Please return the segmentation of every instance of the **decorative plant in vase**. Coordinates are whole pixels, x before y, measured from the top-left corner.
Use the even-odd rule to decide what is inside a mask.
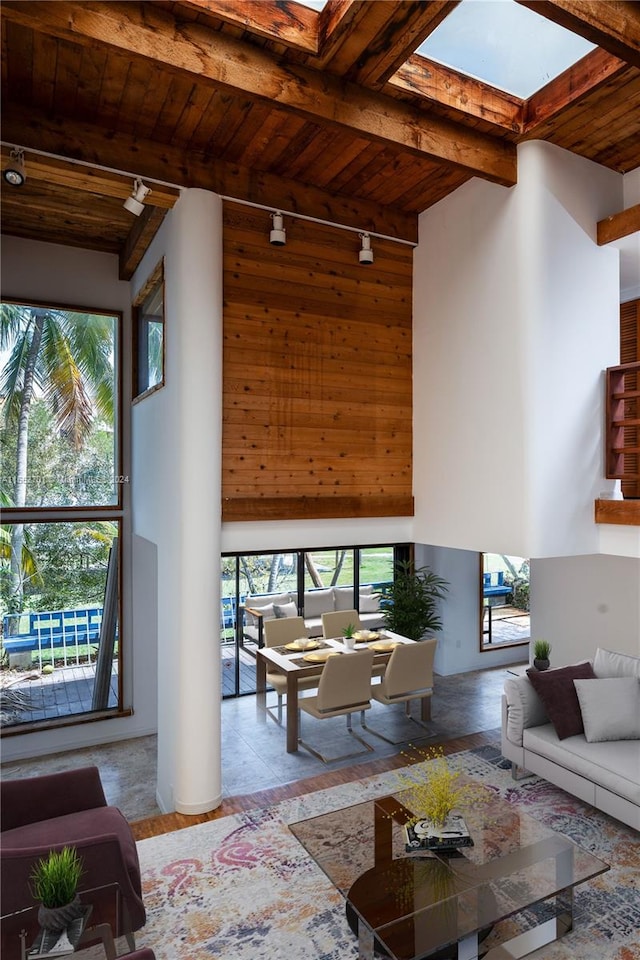
[[[548,669],[550,665],[549,655],[551,650],[551,644],[545,640],[535,640],[533,647],[533,653],[534,659],[533,663],[536,670],[541,671]]]
[[[422,820],[428,820],[435,828],[442,829],[452,813],[487,801],[489,796],[481,784],[465,781],[461,772],[452,770],[449,765],[442,749],[435,747],[427,751],[418,751],[428,762],[424,767],[424,774],[419,780],[415,780],[415,773],[399,774],[402,785],[401,789],[407,791],[402,803],[415,815],[408,821],[411,825]]]
[[[353,638],[356,631],[356,627],[353,624],[349,623],[342,631],[344,639],[349,639]]]
[[[415,569],[409,561],[398,563],[395,573],[394,581],[382,589],[382,614],[386,627],[391,631],[414,640],[420,640],[427,634],[442,630],[442,625],[438,612],[438,603],[444,598],[449,586],[448,582],[425,566]]]
[[[30,879],[32,895],[41,904],[38,914],[39,925],[47,930],[58,931],[65,930],[71,922],[82,914],[83,907],[77,894],[77,887],[83,871],[82,862],[75,847],[65,847],[58,851],[53,850],[46,857],[39,860],[33,868]]]

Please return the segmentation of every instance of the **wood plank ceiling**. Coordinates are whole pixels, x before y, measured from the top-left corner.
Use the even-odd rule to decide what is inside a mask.
[[[456,6],[456,0],[330,0],[321,14],[291,0],[155,0],[148,2],[6,0],[2,5],[2,112],[3,170],[10,146],[24,148],[28,179],[22,188],[2,186],[4,233],[119,253],[121,278],[129,278],[177,192],[154,184],[144,215],[137,221],[121,207],[134,175],[176,186],[199,186],[227,196],[415,242],[418,214],[475,175],[510,187],[517,179],[516,144],[527,139],[543,139],[622,173],[640,166],[640,4],[618,0],[523,0],[524,5],[598,44],[596,49],[525,102],[414,54],[416,48]]]

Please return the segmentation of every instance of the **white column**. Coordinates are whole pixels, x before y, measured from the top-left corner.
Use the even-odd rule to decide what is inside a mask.
[[[159,737],[159,754],[167,748],[171,753],[173,803],[178,813],[195,814],[214,809],[221,801],[221,674],[219,630],[222,374],[222,203],[219,197],[202,190],[188,190],[175,207],[166,260],[166,324],[171,332],[167,348],[175,350],[174,363],[167,366],[167,377],[176,376],[178,419],[168,454],[175,461],[167,466],[175,478],[174,517],[173,556],[164,556],[160,576],[160,608],[168,597],[173,609],[173,637],[165,638],[172,653],[159,663],[161,696],[159,710],[172,729],[164,744]],[[172,690],[176,702],[166,702]]]

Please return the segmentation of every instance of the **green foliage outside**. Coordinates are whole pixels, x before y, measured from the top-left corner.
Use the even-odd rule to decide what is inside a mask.
[[[78,313],[54,308],[4,303],[0,305],[0,349],[3,353],[3,365],[0,371],[0,451],[2,459],[0,498],[4,506],[46,508],[73,506],[113,505],[117,500],[115,468],[114,417],[115,386],[114,357],[116,317],[107,315]],[[0,537],[0,613],[93,606],[102,604],[109,545],[117,530],[115,523],[35,523],[3,525]]]
[[[78,451],[56,430],[55,422],[43,398],[36,398],[32,401],[29,426],[29,469],[24,481],[27,506],[40,507],[107,505],[115,503],[117,498],[113,477],[114,442],[112,429],[97,424]],[[4,424],[0,436],[0,484],[10,505],[16,476],[17,424],[12,420]]]
[[[240,558],[240,590],[242,594],[258,594],[276,592],[297,592],[297,554],[268,554],[257,556],[246,555]],[[335,585],[348,586],[354,583],[354,550],[339,550],[310,551],[308,556],[319,582],[315,582],[307,567],[305,571],[305,589]],[[393,547],[363,548],[360,553],[360,569],[359,578],[361,584],[388,582],[393,578]],[[222,559],[222,596],[233,596],[235,592],[235,557]]]
[[[75,847],[65,847],[59,851],[51,851],[48,856],[38,861],[34,867],[31,876],[31,890],[33,897],[45,907],[52,909],[65,906],[73,901],[76,895],[78,884],[83,871],[81,860]]]
[[[67,610],[90,606],[101,606],[103,602],[110,546],[117,531],[116,524],[94,521],[90,522],[27,524],[25,532],[36,562],[38,578],[25,578],[23,604],[24,611]],[[12,612],[9,606],[9,561],[3,558],[0,562],[0,585],[1,591],[0,616]]]

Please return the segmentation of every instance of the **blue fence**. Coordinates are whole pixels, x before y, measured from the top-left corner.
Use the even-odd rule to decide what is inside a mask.
[[[103,610],[102,606],[72,610],[36,612],[6,615],[3,619],[3,649],[10,654],[14,654],[93,644],[99,641]]]

